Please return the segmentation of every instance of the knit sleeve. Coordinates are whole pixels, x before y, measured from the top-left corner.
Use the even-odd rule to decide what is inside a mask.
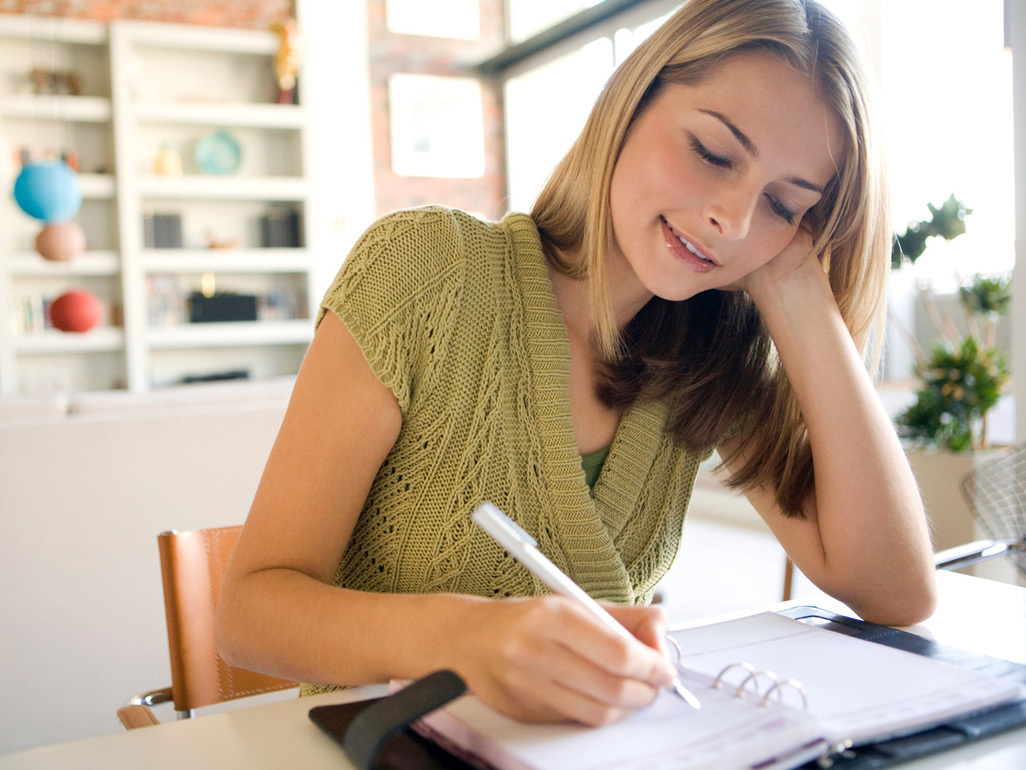
[[[358,240],[322,300],[318,324],[328,309],[340,318],[354,337],[377,378],[393,392],[404,415],[408,410],[417,387],[430,372],[434,336],[452,315],[457,291],[453,288],[461,279],[463,266],[460,231],[452,211],[439,206],[393,212],[374,223]]]

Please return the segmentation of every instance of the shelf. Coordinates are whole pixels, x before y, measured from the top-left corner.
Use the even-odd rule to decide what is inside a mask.
[[[143,251],[142,262],[145,273],[181,273],[196,274],[208,272],[221,273],[304,273],[312,269],[310,253],[304,248],[264,248],[259,249],[190,250],[186,249],[149,249]]]
[[[118,383],[134,390],[147,390],[159,379],[177,380],[183,372],[206,370],[239,359],[260,376],[294,372],[313,336],[314,320],[269,320],[293,313],[313,316],[317,266],[310,248],[259,248],[260,219],[284,208],[295,213],[299,232],[289,241],[309,244],[309,110],[302,104],[278,104],[273,60],[281,45],[278,35],[268,30],[229,29],[133,20],[104,23],[0,13],[0,68],[11,76],[0,84],[0,151],[0,179],[12,184],[20,171],[16,147],[46,142],[69,145],[85,162],[76,178],[84,203],[76,218],[92,248],[68,261],[47,261],[31,248],[40,223],[27,222],[14,205],[0,206],[0,307],[7,308],[9,329],[0,334],[0,393],[35,387],[29,380],[52,376],[80,387]],[[172,317],[177,318],[195,277],[210,274],[257,297],[284,296],[277,314],[277,298],[269,299],[261,321],[150,327],[150,318],[163,319],[154,305],[179,292]],[[185,176],[153,175],[152,157],[162,141],[184,153],[207,132],[219,129],[234,132],[245,149],[244,163],[232,174],[205,174],[187,160]],[[117,326],[103,326],[83,334],[59,332],[36,323],[44,298],[74,284],[85,285],[116,313]],[[143,248],[147,215],[165,211],[178,213],[188,228],[182,239],[196,248],[170,249]],[[28,73],[33,66],[75,70],[87,96],[33,92]],[[224,230],[223,240],[246,248],[208,249],[197,233]],[[36,43],[62,46],[60,60],[31,62]]]
[[[196,25],[172,24],[121,20],[118,27],[129,34],[133,45],[182,50],[209,51],[220,53],[272,56],[277,52],[279,45],[277,36],[270,31],[206,28]]]
[[[116,276],[120,269],[120,261],[118,253],[113,251],[87,251],[68,261],[48,261],[35,252],[18,253],[12,256],[10,267],[11,274],[19,276],[60,277],[95,276]]]
[[[0,102],[0,115],[6,119],[36,120],[51,122],[92,122],[103,123],[111,120],[111,100],[103,97],[9,94],[3,96]]]
[[[99,327],[84,333],[67,333],[55,330],[47,330],[41,333],[21,335],[13,338],[13,347],[16,352],[22,354],[57,354],[119,351],[124,345],[124,333],[122,329],[110,327]]]
[[[305,126],[307,112],[298,105],[258,104],[246,103],[234,104],[173,103],[161,104],[141,104],[136,109],[136,118],[142,123],[151,123],[235,127],[239,128],[290,129],[297,130]]]
[[[115,196],[116,185],[114,176],[109,174],[79,173],[77,177],[80,191],[83,199],[92,199],[96,200],[111,199]]]
[[[301,201],[307,197],[308,189],[307,181],[299,177],[261,177],[198,175],[186,175],[174,177],[147,176],[140,179],[139,192],[144,197],[154,199],[232,200],[281,201]]]
[[[148,343],[152,349],[170,349],[238,346],[248,345],[257,346],[283,344],[309,344],[313,334],[313,321],[308,319],[299,320],[188,324],[169,327],[147,329]]]
[[[28,40],[39,40],[51,43],[56,40],[65,43],[91,45],[106,45],[108,37],[107,26],[100,22],[53,16],[35,16],[6,13],[0,22],[3,36]]]
[[[90,199],[108,199],[114,197],[116,187],[114,176],[107,174],[94,174],[84,173],[78,175],[78,179],[80,188],[83,198]]]

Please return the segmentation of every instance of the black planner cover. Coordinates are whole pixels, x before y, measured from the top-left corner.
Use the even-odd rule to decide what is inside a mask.
[[[1026,725],[1026,698],[1022,698],[961,719],[905,737],[859,747],[856,751],[833,757],[833,768],[840,770],[875,770],[955,748],[961,745]],[[1026,686],[1026,666],[990,656],[973,653],[890,627],[878,625],[829,612],[816,607],[800,606],[778,612],[787,617],[861,639],[921,655],[1000,678],[1008,678]],[[820,770],[816,762],[811,762],[802,769]]]
[[[377,756],[373,767],[385,770],[477,770],[473,767],[407,727],[402,729],[384,744]],[[345,738],[352,722],[366,709],[383,699],[376,699],[314,707],[310,712],[310,719],[341,745],[345,747]]]
[[[832,768],[839,770],[875,770],[946,750],[1026,725],[1026,697],[912,735],[859,747],[855,750],[832,756]],[[855,619],[810,606],[797,606],[777,613],[789,618],[868,641],[943,661],[949,664],[1026,684],[1026,666],[989,656],[972,653],[900,630]],[[399,730],[386,742],[372,765],[364,765],[384,770],[472,770],[472,766],[406,727]],[[315,707],[310,712],[310,718],[338,743],[345,746],[348,727],[365,710],[384,699]],[[813,760],[801,770],[819,770],[820,766]]]

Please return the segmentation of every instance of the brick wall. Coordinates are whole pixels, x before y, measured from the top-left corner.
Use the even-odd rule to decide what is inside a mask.
[[[266,29],[277,20],[295,16],[294,0],[0,0],[0,13],[18,13],[109,21],[121,18],[239,28]],[[345,2],[345,0],[318,0],[329,2]]]
[[[483,112],[485,147],[485,175],[476,179],[452,179],[397,176],[392,170],[387,79],[393,72],[440,75],[465,75],[467,68],[487,58],[502,48],[505,36],[504,0],[480,0],[481,36],[473,41],[391,34],[386,27],[386,0],[368,0],[368,11],[371,93],[371,108],[377,213],[380,215],[399,208],[435,203],[480,213],[490,218],[500,218],[505,212],[506,184],[501,89],[493,83],[483,82]]]

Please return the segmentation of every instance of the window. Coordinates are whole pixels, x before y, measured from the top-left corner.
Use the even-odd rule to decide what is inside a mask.
[[[823,0],[852,30],[872,58],[881,87],[881,109],[884,114],[895,230],[903,231],[908,222],[930,217],[925,203],[941,204],[952,193],[974,210],[967,220],[967,234],[947,243],[935,238],[916,266],[916,274],[931,281],[937,291],[953,291],[959,276],[967,278],[974,273],[1010,272],[1014,263],[1014,202],[1011,55],[1003,47],[1003,0],[978,0],[970,5],[960,0],[906,0],[897,3],[880,0]]]
[[[528,211],[552,169],[566,153],[580,132],[599,93],[616,66],[665,20],[665,15],[633,28],[623,28],[610,35],[600,37],[563,56],[540,65],[508,80],[505,85],[509,208],[518,211]]]
[[[507,126],[507,165],[509,209],[528,212],[552,169],[566,153],[579,133],[602,87],[614,68],[613,47],[609,38],[600,38],[563,57],[558,58],[507,81],[505,91]]]
[[[600,0],[507,0],[507,23],[509,32],[508,36],[511,43],[520,42],[543,30],[555,25],[578,12],[597,4]]]

